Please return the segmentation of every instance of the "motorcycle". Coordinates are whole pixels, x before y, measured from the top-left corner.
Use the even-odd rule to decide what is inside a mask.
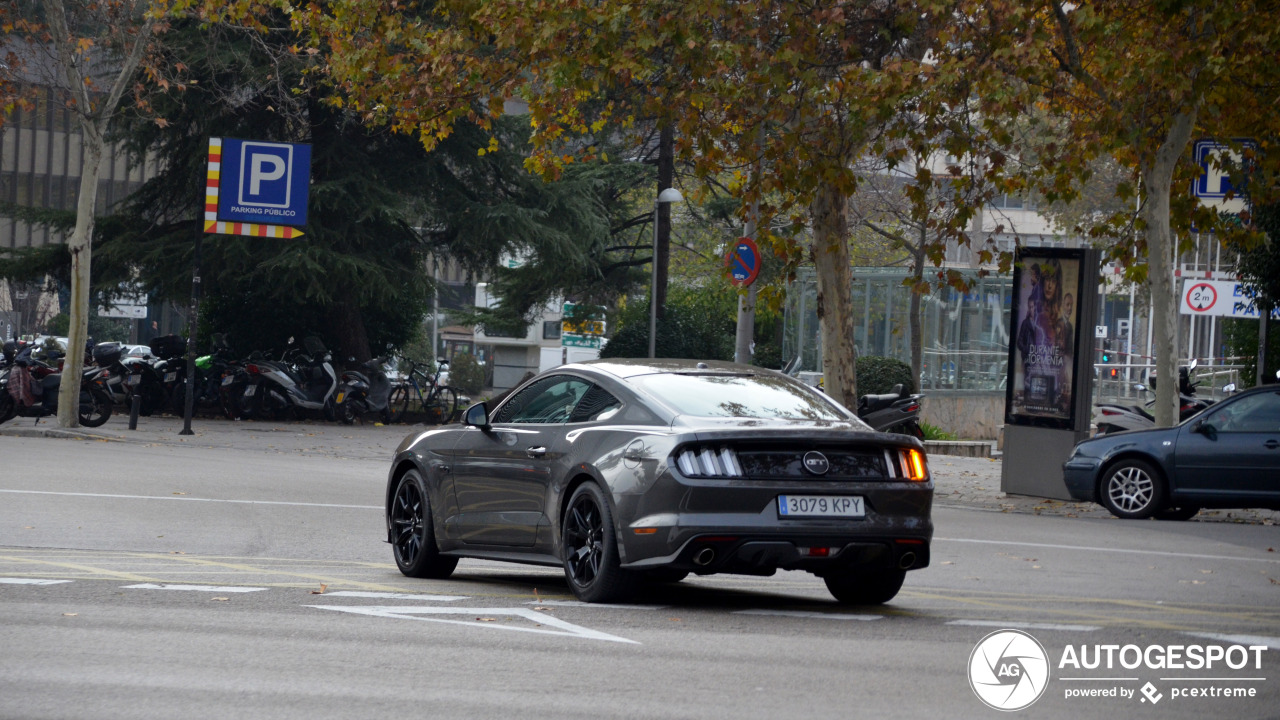
[[[924,395],[908,393],[903,384],[895,384],[889,394],[868,394],[860,397],[856,413],[860,419],[877,431],[911,435],[923,441],[925,435],[919,424],[921,409],[920,401]]]
[[[1152,407],[1155,401],[1153,397],[1145,406],[1111,403],[1099,403],[1095,405],[1091,421],[1095,426],[1099,435],[1125,431],[1156,428],[1155,418],[1146,408]],[[1202,411],[1213,404],[1213,400],[1197,397],[1196,392],[1199,384],[1190,378],[1198,364],[1194,358],[1187,366],[1179,369],[1179,422],[1184,421]],[[1152,388],[1138,382],[1133,387],[1140,392],[1144,393],[1154,389],[1156,378],[1152,378]]]
[[[386,358],[375,358],[367,362],[359,364],[356,369],[348,369],[343,372],[340,385],[335,400],[335,413],[341,422],[348,425],[353,424],[356,418],[368,414],[377,413],[384,424],[389,424],[392,420],[392,412],[389,403],[392,385],[383,367]],[[349,362],[355,362],[353,357]]]
[[[0,424],[16,416],[38,418],[56,416],[62,372],[31,357],[32,346],[28,346],[18,351],[15,343],[11,357],[9,343],[5,343],[4,354],[6,358],[12,357],[9,367],[0,376]],[[87,368],[82,375],[78,412],[79,424],[84,427],[98,427],[105,423],[112,415],[112,402],[104,387],[106,371],[102,368]]]
[[[331,363],[331,356],[318,338],[308,337],[304,339],[305,353],[296,348],[287,348],[280,361],[262,361],[245,364],[245,369],[250,377],[242,396],[242,416],[263,416],[270,417],[295,416],[301,411],[321,411],[327,419],[334,419],[334,399],[338,386],[338,377]]]

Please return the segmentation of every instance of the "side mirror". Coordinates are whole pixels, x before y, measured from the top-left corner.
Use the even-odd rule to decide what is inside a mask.
[[[1222,388],[1223,392],[1228,394],[1236,392],[1237,387],[1235,383],[1229,383]]]
[[[1192,359],[1188,366],[1188,372],[1193,372],[1197,368],[1198,364],[1198,359]]]
[[[463,424],[469,426],[477,427],[487,432],[491,427],[487,408],[485,403],[481,402],[471,406],[465,412],[463,416]]]
[[[1133,387],[1140,392],[1144,392],[1148,389],[1147,386],[1141,383],[1135,383]]]
[[[1190,431],[1194,433],[1203,435],[1211,440],[1216,440],[1217,434],[1217,429],[1212,423],[1203,420],[1191,425]]]

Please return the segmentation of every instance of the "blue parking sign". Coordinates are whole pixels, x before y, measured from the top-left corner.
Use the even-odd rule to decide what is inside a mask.
[[[222,146],[217,219],[221,221],[278,225],[302,226],[306,224],[311,150],[310,145],[223,138]]]

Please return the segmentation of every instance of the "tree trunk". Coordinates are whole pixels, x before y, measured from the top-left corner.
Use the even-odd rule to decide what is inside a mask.
[[[656,292],[657,316],[659,320],[665,319],[665,309],[669,271],[671,223],[671,203],[658,203],[657,218],[657,257],[655,258],[657,283]],[[668,124],[660,128],[658,163],[657,167],[658,193],[673,186],[674,174],[674,132],[672,126]]]
[[[847,197],[831,186],[824,186],[819,189],[810,209],[813,225],[811,256],[816,268],[817,292],[816,310],[820,325],[825,392],[850,410],[857,407],[856,362],[857,352],[853,338],[852,277],[850,264]]]
[[[1143,169],[1143,179],[1148,195],[1142,214],[1147,224],[1146,234],[1148,255],[1148,282],[1152,297],[1152,318],[1155,342],[1156,367],[1158,378],[1154,414],[1157,427],[1168,427],[1177,423],[1179,416],[1178,385],[1178,298],[1174,283],[1174,265],[1177,254],[1177,240],[1172,236],[1170,224],[1170,194],[1173,174],[1178,160],[1189,144],[1197,111],[1193,108],[1176,114],[1151,166]]]
[[[359,305],[349,296],[334,304],[329,313],[329,319],[338,347],[332,349],[337,366],[346,363],[349,358],[354,358],[358,362],[365,362],[371,359],[367,333]],[[433,347],[431,361],[435,359],[435,351]]]
[[[82,141],[83,165],[81,171],[76,223],[69,245],[72,266],[70,299],[68,309],[70,324],[58,401],[57,422],[62,429],[79,427],[78,414],[81,376],[83,372],[85,349],[88,338],[87,327],[90,302],[91,255],[99,172],[102,160],[104,140],[98,129],[90,123],[82,123],[83,132]]]
[[[912,273],[913,285],[911,289],[909,305],[910,361],[912,374],[913,390],[919,391],[922,377],[922,353],[923,333],[922,326],[920,289],[922,282],[926,257],[927,226],[922,224],[919,229],[919,236],[917,240],[917,246],[913,251],[913,268]]]

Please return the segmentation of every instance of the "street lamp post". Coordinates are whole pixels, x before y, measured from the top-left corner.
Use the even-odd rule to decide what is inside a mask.
[[[658,265],[658,240],[659,208],[661,204],[667,204],[683,200],[681,193],[676,188],[665,188],[654,201],[653,257],[651,267],[651,282],[650,307],[648,357],[655,358],[656,348],[657,291]]]

